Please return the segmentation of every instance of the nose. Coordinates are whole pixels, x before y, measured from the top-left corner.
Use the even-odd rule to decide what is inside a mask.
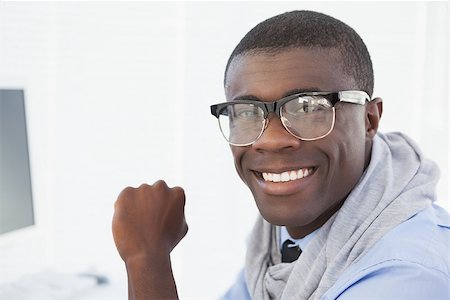
[[[258,151],[263,151],[280,152],[288,150],[293,150],[299,148],[301,145],[302,141],[289,133],[285,128],[282,123],[279,117],[274,114],[270,114],[267,121],[268,123],[264,131],[262,134],[252,145],[253,148]]]

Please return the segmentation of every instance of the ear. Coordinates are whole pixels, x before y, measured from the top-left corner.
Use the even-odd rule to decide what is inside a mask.
[[[366,104],[366,137],[369,139],[373,139],[378,130],[380,120],[382,115],[383,107],[382,99],[380,98],[375,98]]]

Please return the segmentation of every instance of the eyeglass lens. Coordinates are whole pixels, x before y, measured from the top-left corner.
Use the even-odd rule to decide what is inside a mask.
[[[334,121],[334,112],[331,102],[325,97],[318,94],[313,96],[304,96],[295,98],[286,103],[281,107],[280,114],[281,120],[286,129],[293,135],[301,139],[309,140],[319,138],[327,134],[332,129]],[[229,143],[236,145],[247,145],[252,143],[258,139],[262,133],[265,125],[264,110],[253,104],[236,104],[230,103],[219,112],[219,123],[222,133]]]

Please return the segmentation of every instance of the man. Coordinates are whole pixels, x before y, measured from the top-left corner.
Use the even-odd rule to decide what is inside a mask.
[[[448,299],[450,281],[448,247],[450,241],[449,214],[433,204],[438,171],[434,163],[425,159],[412,141],[400,133],[385,135],[377,132],[382,112],[382,99],[371,97],[373,90],[373,73],[371,59],[364,43],[355,31],[345,24],[327,15],[308,11],[294,11],[277,16],[260,23],[243,38],[231,55],[225,71],[225,91],[227,102],[211,106],[211,113],[219,119],[221,132],[230,144],[238,174],[251,191],[262,217],[256,223],[249,240],[245,269],[224,298],[233,299]],[[143,185],[137,189],[127,188],[119,196],[113,221],[113,233],[118,250],[127,267],[130,299],[173,299],[178,297],[171,269],[170,252],[188,231],[184,216],[184,195],[181,188],[169,188],[162,180],[152,185]]]

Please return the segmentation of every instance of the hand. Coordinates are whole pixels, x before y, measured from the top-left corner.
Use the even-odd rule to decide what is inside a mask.
[[[115,210],[112,227],[114,239],[117,248],[121,257],[126,263],[130,260],[151,257],[167,257],[173,249],[181,240],[186,235],[188,228],[185,219],[184,213],[185,197],[183,189],[179,187],[169,188],[164,181],[161,180],[151,185],[144,184],[137,188],[126,187],[120,194],[115,204]]]

